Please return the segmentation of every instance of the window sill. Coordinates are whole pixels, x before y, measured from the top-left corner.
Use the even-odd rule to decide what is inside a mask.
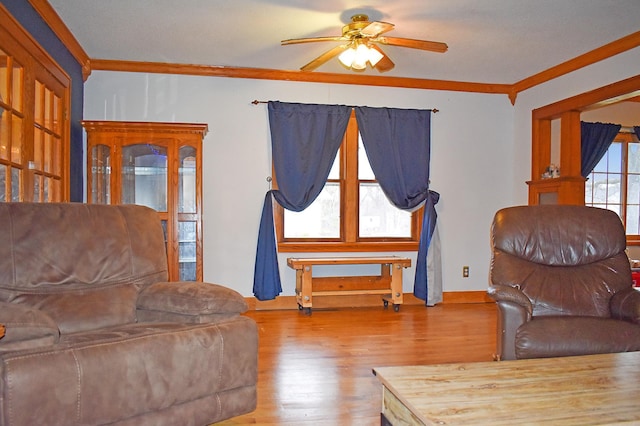
[[[281,252],[382,252],[405,251],[418,251],[418,242],[412,241],[403,241],[385,242],[377,241],[375,242],[362,242],[354,243],[332,242],[284,242],[278,243],[278,251]]]

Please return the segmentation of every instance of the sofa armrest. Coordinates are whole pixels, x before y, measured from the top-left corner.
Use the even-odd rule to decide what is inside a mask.
[[[613,318],[619,319],[636,323],[636,324],[640,324],[640,292],[631,287],[617,293],[611,298],[610,303],[611,314]]]
[[[235,316],[247,311],[248,305],[242,296],[235,290],[216,284],[197,282],[158,282],[147,287],[140,292],[137,301],[137,321],[174,321],[192,323],[200,323],[213,322],[218,320]]]
[[[42,311],[34,308],[18,304],[4,302],[0,302],[0,324],[5,325],[5,335],[0,341],[0,353],[35,348],[52,345],[58,342],[60,333],[57,325],[51,317]]]

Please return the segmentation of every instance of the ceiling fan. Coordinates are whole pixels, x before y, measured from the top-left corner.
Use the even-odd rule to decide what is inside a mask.
[[[447,43],[383,36],[381,35],[395,28],[393,24],[379,21],[369,22],[367,14],[357,14],[351,17],[352,22],[343,27],[341,36],[316,37],[312,38],[289,39],[281,41],[282,45],[330,41],[339,41],[343,43],[327,51],[299,69],[303,71],[312,71],[337,56],[342,64],[348,68],[358,71],[364,70],[368,63],[380,72],[385,72],[394,68],[395,64],[381,49],[377,44],[411,48],[442,53],[446,52],[448,48]]]

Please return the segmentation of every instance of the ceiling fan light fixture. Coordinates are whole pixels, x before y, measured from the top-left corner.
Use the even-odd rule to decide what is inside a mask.
[[[345,67],[350,68],[355,59],[356,51],[353,47],[350,47],[340,54],[338,58],[339,60]]]
[[[355,56],[353,61],[350,67],[357,70],[362,70],[366,68],[369,57],[369,48],[365,44],[359,43],[355,52]]]
[[[382,53],[377,50],[372,48],[368,48],[369,52],[368,51],[369,56],[368,59],[372,67],[375,67],[376,65],[384,56]]]
[[[375,49],[369,47],[364,43],[355,43],[357,46],[352,46],[347,49],[338,56],[339,60],[345,67],[360,71],[365,69],[368,61],[373,68],[384,56],[382,53]]]

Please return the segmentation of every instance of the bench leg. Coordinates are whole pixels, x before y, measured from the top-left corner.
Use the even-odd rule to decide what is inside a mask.
[[[391,296],[391,300],[393,304],[396,311],[399,309],[399,305],[403,304],[403,287],[402,289],[403,281],[402,277],[403,271],[403,266],[396,264],[391,264]]]
[[[296,269],[296,292],[298,305],[300,310],[306,310],[307,315],[311,313],[312,303],[312,267],[310,265],[302,267],[304,269]]]

